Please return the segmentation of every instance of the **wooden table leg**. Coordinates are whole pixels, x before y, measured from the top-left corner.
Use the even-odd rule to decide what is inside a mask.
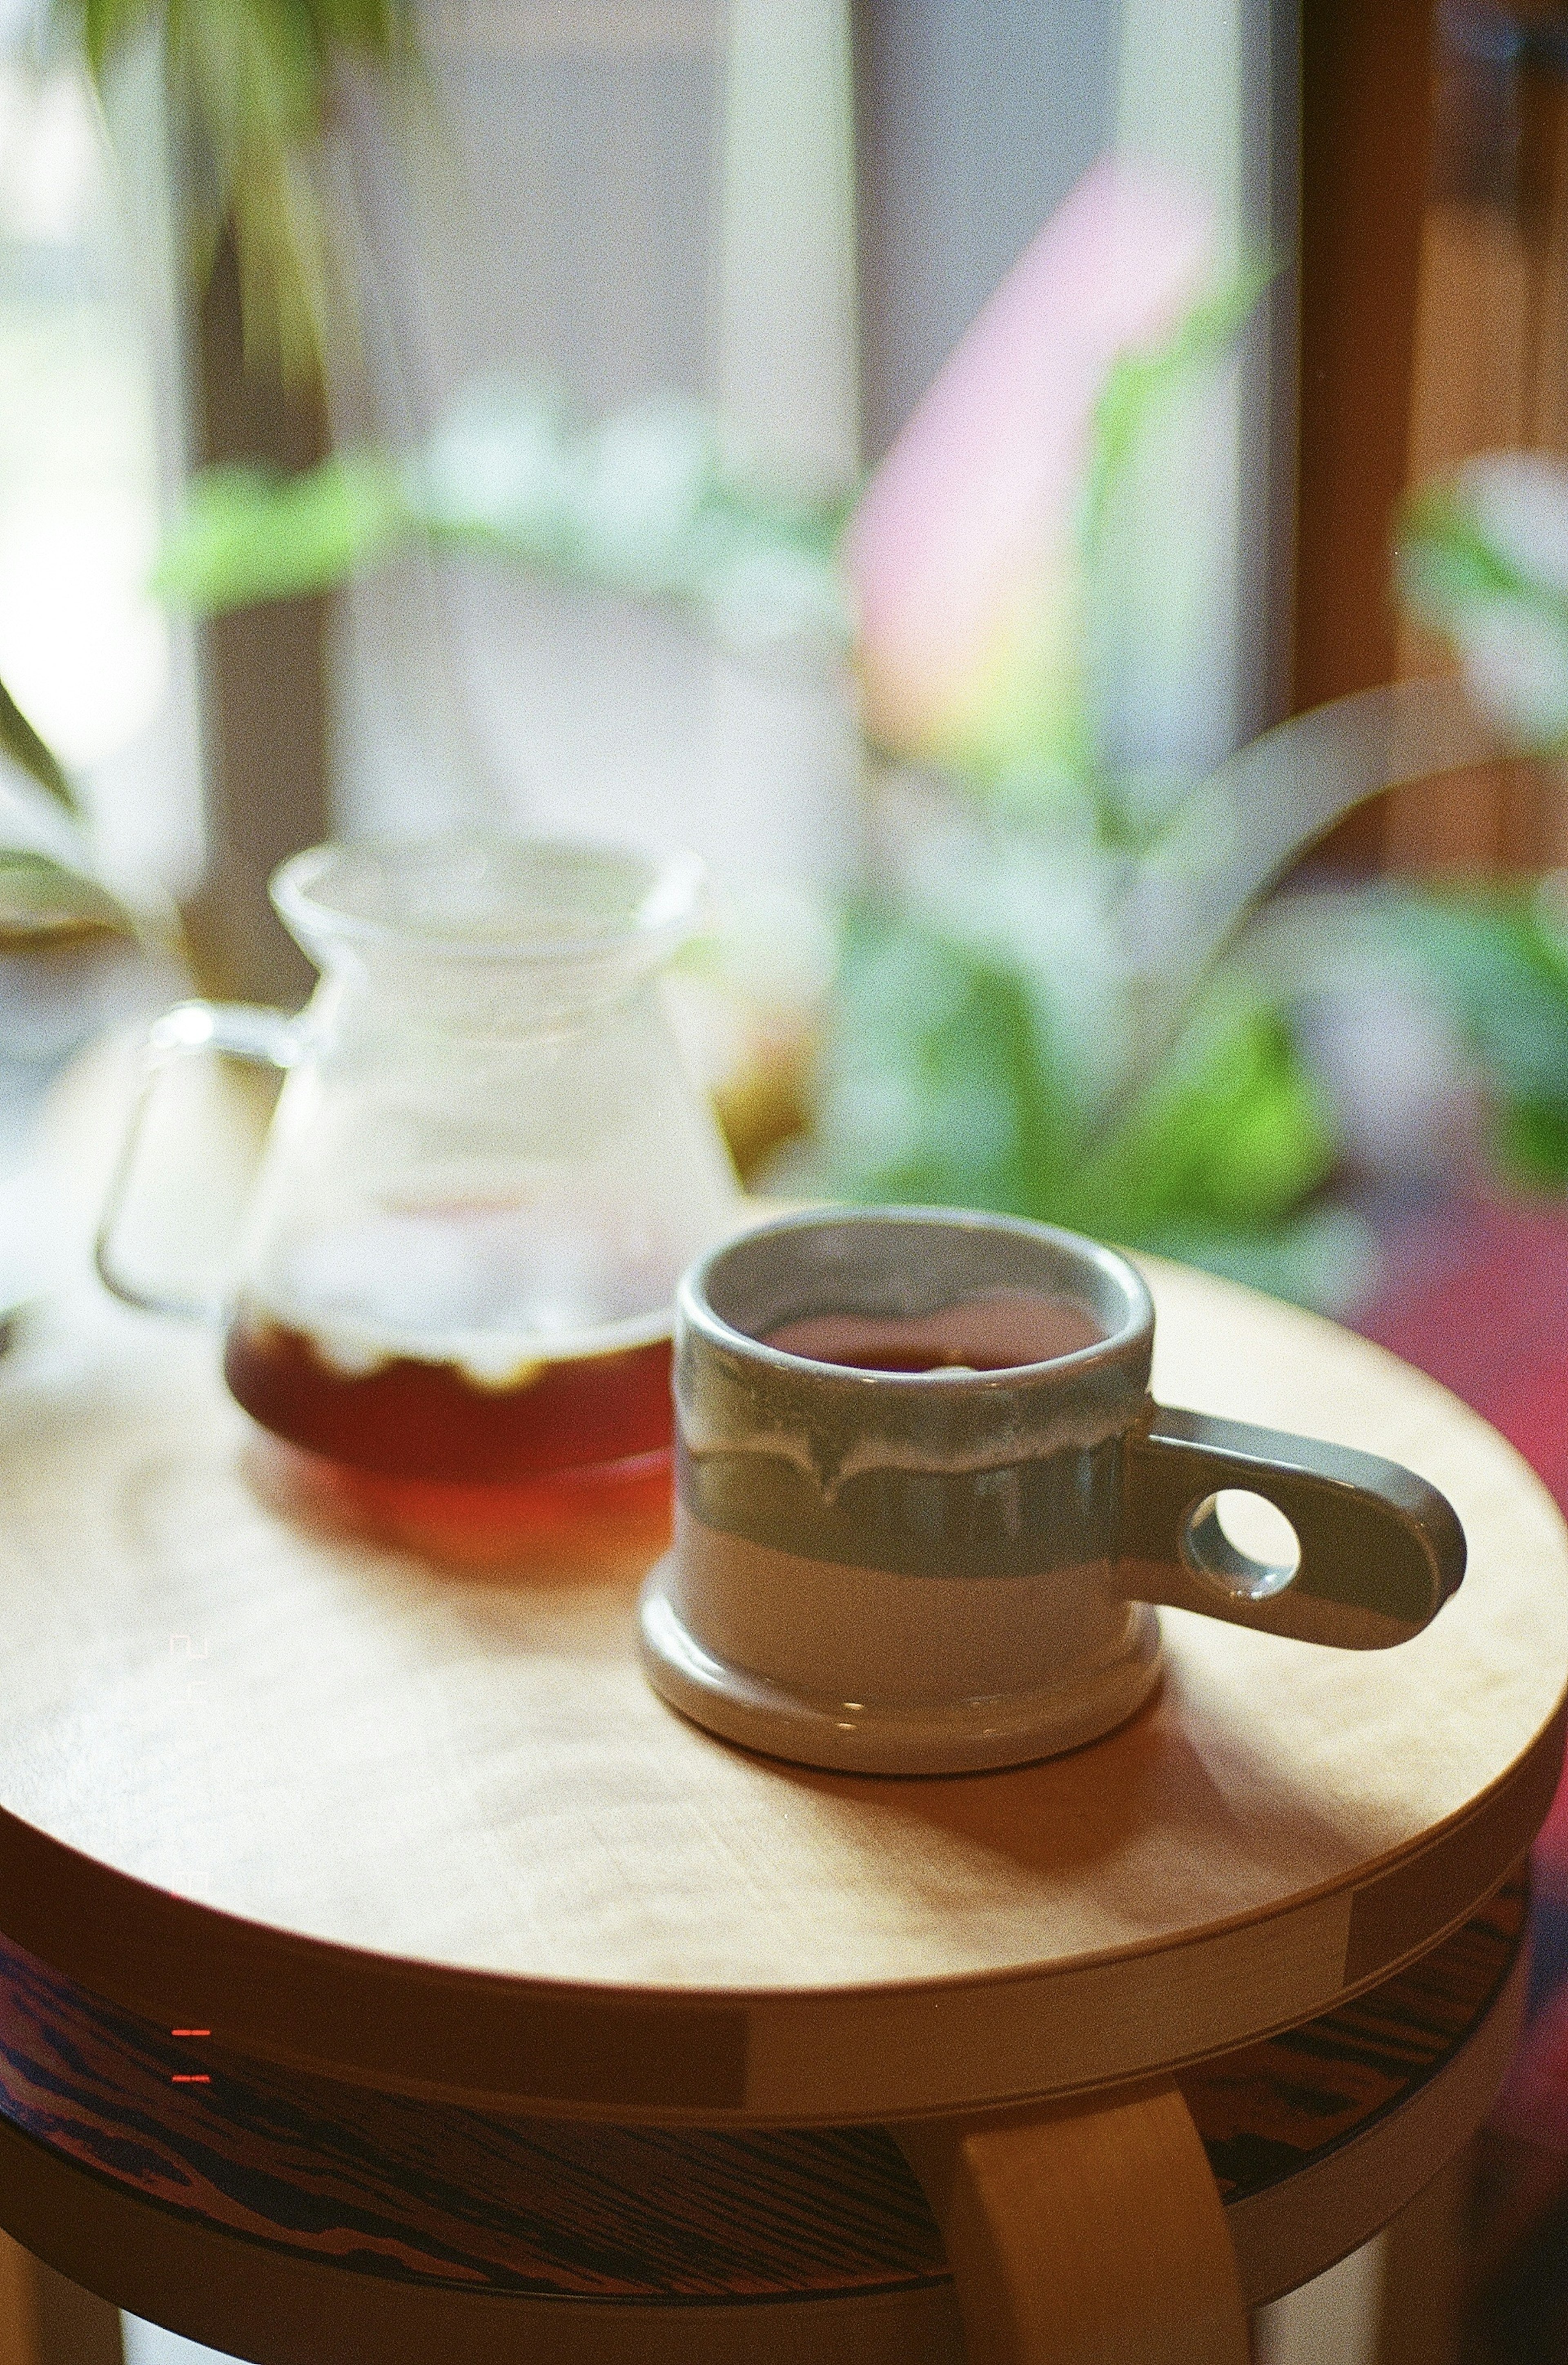
[[[1383,2277],[1376,2365],[1457,2365],[1463,2343],[1464,2287],[1471,2206],[1475,2184],[1474,2149],[1469,2145],[1388,2225],[1383,2235]]]
[[[1249,2365],[1248,2318],[1219,2195],[1186,2103],[1174,2086],[1164,2085],[1020,2116],[924,2123],[895,2130],[940,2225],[957,2286],[969,2365]]]
[[[0,2231],[0,2365],[124,2365],[118,2309],[56,2271],[7,2235]]]

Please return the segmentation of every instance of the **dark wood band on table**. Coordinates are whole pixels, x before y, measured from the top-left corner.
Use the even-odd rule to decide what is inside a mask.
[[[353,2087],[249,2060],[203,2036],[178,2036],[66,1982],[15,1945],[0,1944],[0,2218],[28,2247],[118,2303],[269,2365],[457,2354],[475,2359],[715,2359],[730,2356],[744,2316],[749,2358],[955,2365],[961,2353],[952,2289],[935,2225],[897,2146],[881,2128],[762,2131],[671,2129],[521,2119]],[[1254,2303],[1331,2262],[1418,2189],[1425,2153],[1394,2137],[1446,2090],[1460,2095],[1433,2118],[1434,2167],[1479,2118],[1506,2054],[1518,1985],[1526,1898],[1516,1881],[1423,1960],[1334,2013],[1187,2073],[1181,2081],[1226,2205],[1249,2299]],[[1358,2154],[1350,2202],[1302,2211],[1302,2191]],[[1298,2251],[1282,2282],[1280,2236],[1288,2224]]]
[[[1180,2079],[1220,2190],[1244,2290],[1254,2306],[1290,2291],[1348,2254],[1413,2200],[1454,2157],[1485,2115],[1502,2082],[1522,2018],[1526,1971],[1524,1886],[1514,1879],[1457,1932],[1399,1973],[1317,2020],[1201,2067]]]

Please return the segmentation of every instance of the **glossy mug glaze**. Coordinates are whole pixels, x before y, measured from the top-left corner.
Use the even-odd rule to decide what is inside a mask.
[[[865,1773],[935,1774],[1026,1762],[1092,1741],[1133,1714],[1158,1680],[1159,1601],[1315,1643],[1362,1650],[1397,1644],[1422,1629],[1462,1579],[1464,1536],[1447,1499],[1402,1466],[1349,1449],[1154,1405],[1148,1390],[1155,1315],[1145,1283],[1126,1259],[1092,1241],[1024,1219],[938,1210],[852,1209],[790,1216],[744,1235],[697,1262],[680,1283],[676,1318],[677,1497],[675,1542],[644,1587],[644,1659],[654,1686],[678,1709],[727,1738],[799,1762]],[[965,1309],[984,1308],[995,1335],[1025,1339],[1031,1304],[1079,1317],[1070,1351],[988,1369],[956,1366]],[[1227,1488],[1261,1495],[1291,1521],[1300,1553],[1292,1563],[1255,1560],[1228,1541],[1215,1500]],[[829,1362],[769,1339],[834,1340],[844,1317],[866,1322],[873,1362]],[[929,1369],[889,1368],[906,1336],[939,1358]]]

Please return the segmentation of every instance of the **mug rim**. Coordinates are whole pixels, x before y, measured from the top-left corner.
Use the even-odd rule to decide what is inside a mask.
[[[682,1324],[694,1328],[710,1343],[739,1351],[780,1370],[801,1369],[826,1383],[929,1389],[934,1384],[958,1392],[978,1391],[1062,1372],[1076,1374],[1115,1362],[1148,1339],[1154,1326],[1154,1305],[1148,1284],[1129,1258],[1114,1248],[1062,1227],[994,1211],[897,1204],[826,1204],[775,1216],[718,1244],[689,1267],[678,1284],[676,1303],[677,1343]],[[757,1239],[830,1225],[901,1222],[958,1230],[1004,1232],[1069,1250],[1106,1272],[1131,1302],[1133,1311],[1126,1323],[1086,1347],[1031,1362],[974,1370],[936,1367],[914,1372],[866,1368],[828,1362],[768,1344],[728,1322],[715,1310],[706,1294],[709,1274],[722,1258]]]

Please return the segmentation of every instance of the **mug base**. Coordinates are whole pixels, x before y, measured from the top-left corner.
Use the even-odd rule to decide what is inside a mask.
[[[836,1771],[884,1776],[934,1776],[1001,1769],[1048,1758],[1098,1739],[1126,1721],[1148,1698],[1159,1676],[1160,1640],[1157,1614],[1147,1605],[1135,1605],[1126,1646],[1114,1660],[1077,1681],[1025,1693],[913,1706],[859,1706],[801,1695],[717,1659],[691,1635],[675,1609],[665,1583],[668,1556],[653,1568],[640,1597],[640,1639],[644,1669],[655,1689],[675,1709],[722,1739],[792,1763]]]

